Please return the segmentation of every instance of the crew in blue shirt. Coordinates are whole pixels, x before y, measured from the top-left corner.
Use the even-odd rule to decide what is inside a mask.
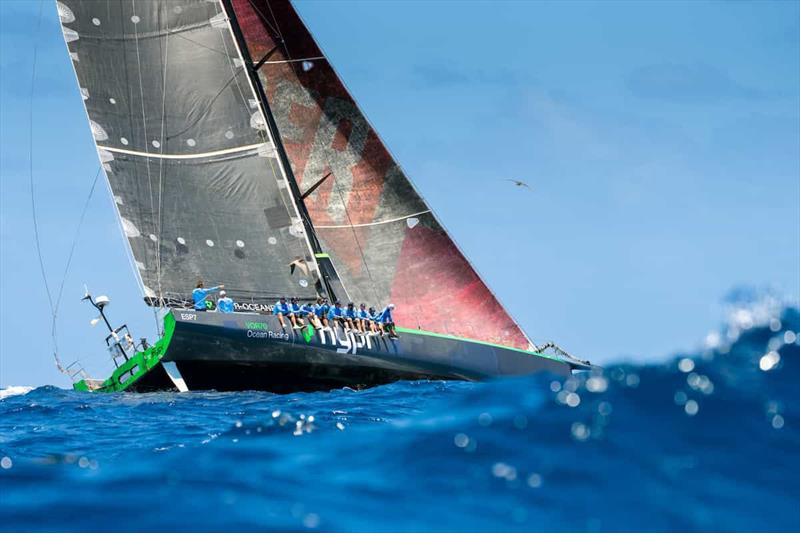
[[[292,297],[288,306],[289,311],[288,315],[292,323],[293,329],[301,329],[304,324],[304,322],[302,318],[303,314],[301,310],[301,307],[298,303],[297,298]]]
[[[340,301],[336,301],[333,307],[330,307],[327,316],[328,322],[333,325],[340,324],[344,328],[345,326],[343,312]]]
[[[330,309],[327,298],[318,298],[316,307],[315,308],[315,312],[317,320],[322,326],[324,328],[328,328],[328,321],[327,316]]]
[[[353,302],[349,302],[346,309],[342,312],[347,326],[347,328],[351,329],[355,328],[355,323],[357,319],[355,310]]]
[[[207,296],[212,293],[220,290],[225,287],[222,285],[206,289],[202,280],[198,280],[196,287],[192,292],[192,296],[194,304],[194,310],[196,311],[203,312],[214,306],[212,301],[207,300]]]
[[[222,290],[220,292],[220,297],[217,302],[217,308],[218,312],[223,313],[234,313],[234,303],[232,299],[228,297],[226,291]]]
[[[358,310],[356,311],[356,315],[357,325],[360,332],[365,333],[372,333],[373,331],[370,316],[364,303],[361,303]]]
[[[300,307],[300,313],[304,318],[308,320],[311,325],[320,330],[322,327],[317,318],[316,313],[316,304],[312,303],[306,303]]]
[[[390,303],[387,307],[384,308],[380,314],[376,317],[376,321],[380,324],[381,329],[386,330],[391,338],[396,338],[400,337],[396,333],[394,320],[391,312],[395,309],[395,305]]]
[[[284,316],[288,316],[290,312],[287,302],[285,297],[281,297],[278,302],[275,303],[272,310],[272,314],[277,316],[280,323],[283,328],[285,328]]]

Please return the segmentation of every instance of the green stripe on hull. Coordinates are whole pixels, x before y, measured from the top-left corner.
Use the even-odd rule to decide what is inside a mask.
[[[166,313],[164,320],[164,335],[154,344],[143,352],[138,352],[122,365],[115,369],[111,376],[98,387],[91,388],[85,379],[74,383],[73,388],[78,391],[107,392],[120,392],[129,388],[158,364],[166,353],[172,338],[175,328],[175,320],[172,313]]]

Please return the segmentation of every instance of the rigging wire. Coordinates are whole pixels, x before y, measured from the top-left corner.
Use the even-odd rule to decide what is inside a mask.
[[[278,29],[270,23],[270,22],[259,8],[255,4],[253,0],[248,0],[252,8],[263,21],[267,26],[279,36],[282,41],[283,38]],[[274,20],[274,13],[273,18]]]
[[[53,315],[55,311],[52,295],[46,274],[43,258],[38,223],[34,182],[33,163],[33,106],[35,90],[36,67],[38,56],[38,36],[40,30],[43,10],[44,0],[40,0],[37,21],[36,29],[33,35],[34,41],[31,79],[29,101],[30,99],[29,112],[29,179],[35,243],[40,270],[50,309]]]
[[[102,165],[98,168],[83,206],[71,245],[55,302],[48,280],[44,263],[38,220],[33,167],[34,126],[33,111],[36,83],[35,85],[38,59],[38,39],[42,20],[44,0],[40,0],[37,21],[36,29],[33,35],[34,41],[31,80],[29,98],[29,175],[32,219],[34,231],[35,245],[41,275],[47,296],[51,314],[51,340],[55,362],[59,371],[65,374],[70,374],[60,361],[57,337],[57,318],[64,289],[82,226],[92,197],[102,170]]]
[[[156,270],[158,294],[160,307],[164,307],[161,278],[161,246],[163,219],[163,182],[164,160],[162,157],[159,162],[158,205],[158,225],[156,247]],[[165,134],[166,88],[167,84],[167,69],[169,54],[169,23],[167,22],[165,41],[164,61],[162,73],[162,102],[161,117],[160,140],[160,155],[163,155],[164,147],[166,143]],[[160,335],[162,333],[161,328],[157,327]],[[167,21],[169,17],[165,17]]]
[[[356,244],[357,246],[370,281],[370,285],[376,302],[380,300],[367,260],[356,232],[355,226],[352,221],[343,196],[335,175],[334,174],[333,179],[334,185],[343,207]]]
[[[100,165],[96,173],[89,191],[83,206],[71,245],[57,297],[52,315],[51,330],[51,338],[54,349],[54,355],[58,369],[63,373],[68,374],[62,365],[58,354],[57,331],[57,318],[64,287],[66,281],[82,227],[89,205],[94,193],[97,183],[102,172],[102,165]]]
[[[134,35],[136,52],[138,80],[143,124],[143,135],[145,152],[149,154],[149,150],[147,140],[147,124],[142,76],[141,61],[139,43],[139,33],[134,24]],[[151,174],[150,169],[150,158],[148,157],[146,161],[146,165],[151,212],[154,212],[153,191]],[[158,318],[158,314],[155,306],[153,306],[153,315],[157,331],[161,330]],[[132,11],[136,13],[136,1],[132,0]],[[147,262],[147,253],[145,252],[143,258]],[[164,141],[163,137],[160,142]]]

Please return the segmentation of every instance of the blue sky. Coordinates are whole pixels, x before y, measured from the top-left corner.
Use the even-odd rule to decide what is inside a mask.
[[[731,288],[744,284],[773,287],[796,302],[800,299],[800,6],[798,2],[356,2],[298,1],[298,9],[350,89],[393,153],[495,292],[535,340],[555,339],[579,356],[602,362],[618,358],[653,359],[695,344],[722,319],[721,299]],[[0,3],[0,237],[0,385],[69,384],[52,365],[49,318],[33,243],[28,174],[30,82],[37,2],[5,0]],[[47,0],[38,41],[39,57],[33,106],[34,173],[45,262],[51,285],[59,286],[79,212],[99,163],[52,2]],[[110,293],[112,321],[127,321],[138,335],[154,336],[153,315],[140,302],[107,189],[102,183],[94,196],[65,288],[59,321],[59,343],[64,360],[82,359],[90,369],[108,369],[100,330],[88,327],[92,311],[79,301],[85,282],[95,293]],[[503,178],[520,178],[533,185],[533,192],[517,190]]]

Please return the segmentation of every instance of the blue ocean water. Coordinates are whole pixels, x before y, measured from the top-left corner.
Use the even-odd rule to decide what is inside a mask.
[[[800,407],[798,401],[800,311],[792,306],[770,311],[754,305],[733,310],[729,324],[707,338],[704,347],[655,365],[618,364],[564,381],[542,376],[484,383],[405,382],[362,391],[345,390],[311,394],[221,393],[91,395],[45,387],[0,399],[0,523],[4,531],[47,529],[94,531],[224,530],[239,527],[282,530],[361,531],[639,531],[643,530],[786,531],[800,518]]]

